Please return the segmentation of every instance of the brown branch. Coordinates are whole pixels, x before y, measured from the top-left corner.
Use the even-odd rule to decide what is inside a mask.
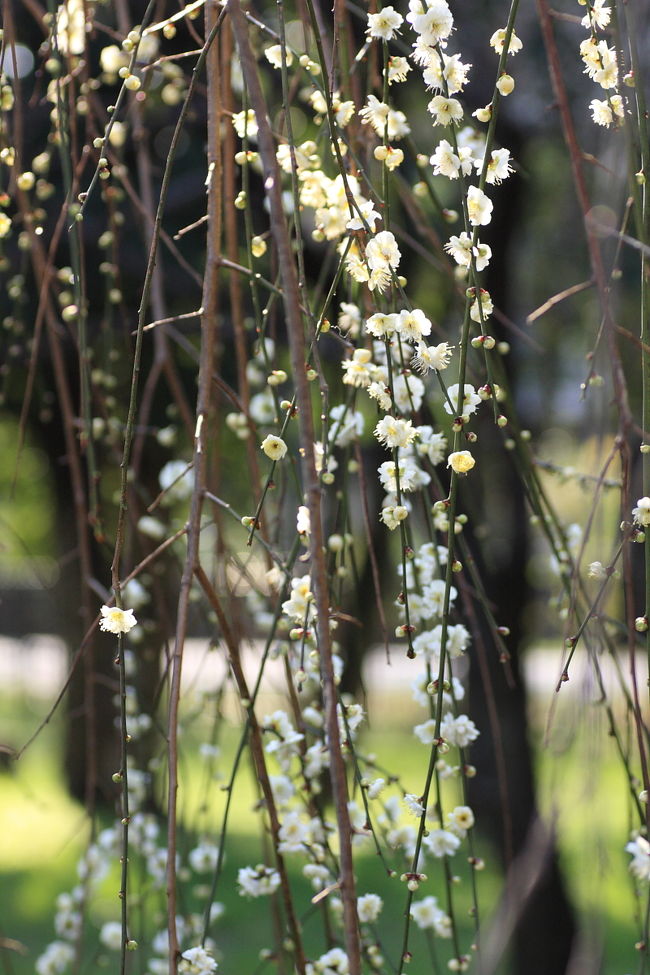
[[[258,143],[263,166],[264,184],[270,206],[271,231],[276,245],[283,290],[293,376],[295,382],[301,452],[301,464],[306,504],[310,514],[311,530],[310,539],[311,583],[314,594],[316,625],[330,758],[330,776],[335,807],[340,847],[340,878],[345,944],[351,975],[360,975],[361,963],[350,823],[347,805],[347,783],[338,727],[337,698],[329,621],[329,604],[326,569],[323,551],[323,530],[321,516],[321,490],[314,460],[314,429],[310,389],[306,374],[306,346],[301,312],[298,279],[281,199],[281,177],[276,158],[275,144],[268,119],[268,113],[239,0],[228,0],[228,6],[252,108],[255,112],[258,126]]]
[[[279,834],[281,826],[266,764],[261,730],[254,711],[254,703],[242,668],[239,642],[231,627],[230,623],[214,589],[203,568],[199,565],[195,571],[196,577],[215,612],[229,655],[229,662],[237,687],[242,706],[246,707],[250,732],[250,743],[255,772],[263,793],[271,830],[276,865],[281,879],[281,887],[288,924],[296,954],[295,963],[299,972],[304,972],[306,963],[300,925],[295,913],[288,876],[282,855],[279,851]]]
[[[579,146],[562,72],[547,0],[537,0],[538,13],[552,82],[560,113],[565,141],[568,149],[575,189],[583,220],[590,262],[599,297],[603,319],[603,325],[607,340],[621,433],[628,433],[633,422],[628,400],[626,381],[616,342],[615,329],[610,307],[608,287],[596,230],[589,217],[591,206],[582,167],[583,155]]]
[[[548,312],[552,308],[566,299],[587,289],[593,286],[593,281],[589,280],[572,286],[553,296],[528,315],[526,319],[526,324],[531,324]]]
[[[207,428],[211,410],[213,374],[218,302],[218,266],[215,258],[219,251],[222,218],[220,189],[219,92],[218,47],[213,43],[225,17],[225,9],[217,15],[217,3],[208,2],[205,9],[205,26],[207,37],[202,54],[193,71],[192,84],[196,83],[202,64],[206,62],[208,91],[207,156],[209,178],[207,207],[208,219],[207,248],[201,307],[201,341],[193,457],[194,481],[188,524],[188,544],[178,597],[176,632],[171,664],[168,722],[167,891],[169,954],[169,974],[176,975],[180,954],[176,922],[177,908],[176,873],[178,762],[178,729],[183,651],[187,632],[191,587],[198,564],[202,513],[205,496],[207,469]]]

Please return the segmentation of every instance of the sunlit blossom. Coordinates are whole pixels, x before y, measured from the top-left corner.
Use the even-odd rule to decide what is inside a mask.
[[[389,41],[398,33],[403,21],[403,17],[391,6],[385,6],[382,10],[377,13],[368,15],[368,25],[367,32],[370,37]]]
[[[102,631],[118,635],[127,633],[138,624],[132,609],[124,610],[115,606],[111,607],[104,605],[100,608],[101,618],[99,622],[99,626]]]

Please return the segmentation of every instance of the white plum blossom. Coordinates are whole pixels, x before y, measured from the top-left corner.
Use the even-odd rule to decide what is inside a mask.
[[[279,873],[274,869],[259,863],[256,867],[246,867],[239,869],[237,881],[240,888],[240,895],[255,898],[272,894],[280,885],[281,879]]]
[[[183,952],[178,967],[179,972],[186,973],[186,975],[210,975],[217,970],[218,964],[208,950],[201,946],[197,946],[188,949]]]
[[[75,950],[72,944],[62,941],[53,941],[47,947],[43,953],[36,959],[35,968],[37,975],[62,975],[73,962],[75,955]]]
[[[437,146],[433,154],[430,158],[430,163],[433,167],[434,175],[442,175],[450,179],[457,179],[461,170],[461,163],[460,159],[449,142],[443,138]]]
[[[308,507],[304,505],[300,505],[297,512],[296,527],[297,532],[302,535],[309,535],[311,530],[310,521],[310,513]]]
[[[449,830],[439,829],[430,830],[428,836],[423,837],[423,844],[432,855],[437,858],[454,855],[460,846],[460,838]]]
[[[349,962],[346,954],[341,948],[332,948],[326,953],[319,957],[313,964],[309,963],[306,965],[307,975],[348,975],[349,971]]]
[[[475,297],[470,308],[470,318],[475,322],[480,323],[486,320],[493,312],[493,303],[490,294],[484,289],[479,289],[479,297]]]
[[[450,919],[443,910],[439,908],[437,900],[434,896],[428,896],[422,900],[413,902],[410,909],[410,914],[417,926],[421,929],[433,929],[438,936],[444,938],[450,938],[452,934],[452,927]]]
[[[347,333],[352,337],[356,337],[359,333],[361,321],[361,312],[357,305],[349,302],[341,302],[337,322],[339,329]]]
[[[477,240],[473,245],[472,239],[464,230],[460,235],[451,237],[449,241],[444,245],[444,249],[460,266],[469,267],[474,258],[475,268],[479,272],[485,269],[491,259],[492,253],[490,247]]]
[[[435,719],[430,719],[423,723],[415,726],[413,730],[415,735],[422,744],[429,745],[433,743],[435,736],[435,729],[436,723]]]
[[[270,433],[262,442],[260,447],[267,457],[275,462],[284,459],[288,449],[286,442],[281,438]]]
[[[362,200],[357,200],[356,203],[358,210],[353,217],[348,220],[345,226],[346,230],[355,230],[353,231],[368,229],[374,233],[376,222],[380,219],[380,215],[378,211],[374,209],[374,205],[372,201]]]
[[[125,634],[138,624],[132,609],[124,610],[115,606],[111,607],[104,605],[100,609],[101,614],[101,618],[99,622],[99,626],[102,631],[111,633],[117,635]]]
[[[377,338],[388,338],[396,332],[399,320],[399,316],[395,313],[375,313],[366,320],[365,327],[366,331],[373,336]]]
[[[490,184],[499,184],[513,172],[512,166],[510,164],[510,154],[509,150],[505,148],[492,150],[486,173],[486,182]]]
[[[376,921],[383,907],[383,900],[378,894],[368,893],[357,898],[357,911],[360,922],[371,923]]]
[[[390,829],[386,835],[386,839],[389,845],[394,849],[401,849],[407,857],[411,858],[414,854],[416,841],[416,830],[411,824],[404,824],[404,825]]]
[[[399,474],[399,482],[400,490],[407,492],[414,490],[416,469],[410,461],[406,458],[401,458],[398,466],[392,461],[383,462],[378,469],[380,483],[387,492],[395,493],[397,490],[397,477]]]
[[[479,732],[474,723],[467,715],[462,714],[455,717],[451,714],[447,714],[443,718],[441,726],[441,736],[451,745],[463,748],[467,746],[479,736]]]
[[[390,40],[398,33],[403,21],[403,17],[391,6],[385,6],[382,10],[377,13],[368,15],[368,25],[367,32],[369,37],[381,39],[386,41]]]
[[[385,504],[381,511],[380,519],[389,530],[394,531],[399,525],[403,521],[408,517],[409,509],[404,505]]]
[[[315,743],[308,748],[305,753],[303,771],[306,778],[311,779],[317,778],[329,764],[329,755],[326,749],[319,743]]]
[[[385,383],[377,381],[373,381],[367,388],[367,392],[370,397],[378,402],[381,409],[387,411],[391,410],[393,405],[390,393],[390,389],[386,387]]]
[[[212,843],[208,842],[204,842],[190,851],[188,858],[190,865],[195,872],[200,873],[208,873],[214,870],[217,864],[219,855],[219,847]]]
[[[430,370],[439,371],[444,370],[448,366],[453,351],[453,347],[444,342],[434,346],[428,346],[424,343],[419,343],[411,360],[410,366],[421,374],[427,374]]]
[[[446,456],[447,446],[447,440],[443,432],[434,432],[432,427],[424,425],[416,428],[418,441],[416,444],[416,450],[418,455],[427,457],[432,465],[436,466],[444,460]]]
[[[490,44],[497,54],[501,54],[505,45],[506,31],[504,27],[494,32],[490,39]],[[523,47],[523,43],[512,30],[508,47],[508,54],[514,55],[520,51]]]
[[[119,951],[122,945],[122,924],[118,921],[105,923],[101,928],[99,937],[102,944],[110,950]]]
[[[427,109],[433,117],[433,124],[446,127],[455,122],[459,122],[463,116],[463,109],[461,104],[456,98],[448,98],[442,95],[437,95],[427,104]]]
[[[345,404],[340,404],[330,409],[330,417],[329,438],[334,441],[335,446],[342,448],[348,446],[363,433],[364,425],[363,415],[359,412],[348,408]]]
[[[467,209],[469,222],[473,226],[482,226],[490,224],[493,207],[492,201],[487,196],[479,187],[473,185],[469,187],[467,194]]]
[[[399,56],[394,56],[389,58],[388,65],[388,84],[399,83],[405,81],[411,68],[406,58]]]
[[[611,89],[616,87],[618,82],[618,66],[615,49],[608,47],[607,42],[603,40],[595,42],[591,37],[581,42],[580,51],[585,67],[585,73],[595,82],[605,89]]]
[[[363,124],[370,124],[374,131],[381,137],[386,134],[390,143],[406,137],[411,132],[406,117],[403,112],[391,108],[386,103],[381,101],[374,95],[369,94],[366,105],[358,112]]]
[[[246,137],[253,140],[257,138],[258,126],[255,113],[251,108],[247,111],[243,111],[236,113],[232,116],[232,123],[238,136],[242,138]]]
[[[385,779],[381,778],[377,778],[370,783],[367,790],[367,797],[372,800],[378,798],[381,793],[384,789],[386,785]]]
[[[435,56],[430,58],[423,73],[423,80],[426,87],[433,90],[442,91],[446,90],[446,95],[452,95],[462,90],[467,82],[467,75],[472,65],[462,63],[459,54],[448,56],[442,53],[442,64],[439,57]]]
[[[629,866],[630,870],[637,879],[647,883],[650,882],[650,844],[644,836],[639,836],[625,846],[625,851],[631,854],[633,858]]]
[[[279,831],[279,841],[278,850],[283,853],[302,852],[310,839],[310,834],[309,825],[304,823],[300,817],[300,813],[294,811],[286,813]]]
[[[320,891],[330,883],[332,878],[328,868],[320,864],[309,863],[302,867],[302,874],[311,882],[312,886],[316,891]]]
[[[284,775],[279,775],[275,776],[270,776],[270,783],[275,802],[280,809],[285,808],[295,794],[295,787],[290,778]]]
[[[472,415],[481,403],[481,399],[474,388],[471,384],[465,384],[461,411],[462,415]],[[457,383],[447,387],[447,396],[453,407],[450,407],[449,402],[445,401],[444,406],[445,411],[449,414],[454,415],[457,411],[459,387]]]
[[[427,318],[422,310],[417,308],[410,310],[402,310],[399,314],[396,329],[403,339],[415,343],[420,342],[423,337],[428,336],[431,332],[432,326],[431,321]]]
[[[611,8],[607,5],[607,0],[593,0],[593,3],[588,5],[588,13],[582,18],[581,25],[587,28],[597,28],[602,29],[606,28],[609,24],[611,16]]]
[[[641,527],[646,527],[650,526],[650,497],[643,497],[637,501],[637,506],[631,510],[635,524]]]
[[[353,738],[365,717],[362,706],[355,702],[344,704],[345,720],[343,716],[343,707],[339,705],[337,711],[338,716],[339,730],[342,738],[347,738],[348,732]]]
[[[605,127],[609,127],[615,122],[624,118],[625,112],[622,97],[619,95],[612,95],[606,100],[593,99],[590,103],[590,107],[592,114],[592,118],[595,123]]]
[[[404,797],[403,802],[409,812],[418,817],[423,815],[424,811],[424,807],[422,804],[421,799],[414,794],[407,793]]]
[[[387,269],[396,269],[400,261],[401,255],[394,236],[390,231],[382,231],[373,237],[367,242],[365,250],[365,256],[371,271]]]
[[[284,62],[288,68],[293,62],[293,55],[291,51],[285,47],[283,59],[283,52],[281,43],[267,47],[264,51],[264,54],[267,60],[274,68],[281,69]]]
[[[398,375],[394,380],[393,387],[393,400],[395,404],[402,413],[418,412],[422,404],[425,388],[423,382],[415,376]]]
[[[406,16],[407,21],[412,25],[414,31],[419,34],[424,44],[434,47],[448,38],[453,29],[453,17],[446,0],[434,0],[425,7],[419,0],[409,0],[409,12]]]
[[[295,622],[302,624],[307,620],[308,622],[313,616],[313,594],[311,591],[311,581],[309,575],[298,577],[293,577],[291,583],[291,591],[290,598],[282,604],[283,613],[291,618]]]
[[[474,826],[475,818],[472,809],[468,806],[462,806],[456,807],[447,814],[447,829],[461,838],[466,836],[468,830]]]
[[[415,436],[415,431],[410,420],[400,418],[396,418],[388,414],[379,421],[376,426],[374,432],[375,437],[386,447],[391,449],[397,447],[403,448],[409,446],[412,442]]]

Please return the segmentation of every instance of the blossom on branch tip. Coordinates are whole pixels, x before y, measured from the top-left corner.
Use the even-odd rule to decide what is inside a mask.
[[[132,609],[124,610],[117,607],[111,607],[103,605],[100,611],[102,617],[99,622],[99,626],[102,631],[112,633],[116,635],[125,634],[129,632],[137,623]]]
[[[262,442],[260,446],[267,457],[274,461],[280,461],[286,454],[288,449],[287,445],[283,439],[277,436],[269,434]]]
[[[451,452],[448,458],[447,466],[451,468],[456,474],[465,474],[472,470],[475,465],[475,460],[470,451],[466,450]]]

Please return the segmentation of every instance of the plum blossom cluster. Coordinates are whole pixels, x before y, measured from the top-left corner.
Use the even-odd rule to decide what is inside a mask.
[[[325,402],[312,451],[322,486],[336,485],[337,512],[324,545],[331,605],[327,619],[317,619],[309,510],[293,484],[296,404],[295,387],[276,316],[276,267],[266,272],[267,234],[255,233],[249,176],[262,170],[257,145],[262,120],[248,104],[230,115],[242,183],[233,203],[246,228],[254,327],[243,336],[251,351],[226,418],[226,436],[258,445],[252,453],[265,485],[257,512],[240,520],[251,533],[264,529],[265,566],[228,565],[251,590],[247,598],[256,632],[268,635],[268,659],[281,663],[290,682],[289,705],[261,710],[253,699],[270,790],[255,807],[272,844],[237,867],[236,894],[274,907],[287,892],[281,864],[285,858],[302,872],[326,918],[328,950],[307,960],[307,975],[349,975],[350,961],[344,949],[338,837],[324,797],[334,743],[343,753],[350,785],[349,811],[353,848],[380,854],[390,874],[402,879],[408,900],[404,915],[456,953],[459,940],[453,877],[478,867],[472,844],[474,813],[466,803],[464,779],[473,773],[468,751],[480,733],[463,704],[462,669],[471,641],[451,573],[462,569],[454,546],[466,521],[449,502],[447,487],[474,470],[472,420],[493,389],[467,381],[459,350],[468,348],[468,337],[438,321],[424,299],[413,304],[406,293],[404,245],[390,219],[389,199],[408,150],[413,126],[395,103],[406,77],[422,75],[434,144],[424,159],[433,185],[445,178],[459,198],[463,226],[443,244],[465,297],[469,321],[480,327],[484,353],[492,348],[483,328],[494,307],[477,276],[489,266],[492,250],[478,236],[493,218],[492,192],[514,171],[508,149],[491,147],[478,127],[490,120],[491,105],[467,119],[463,99],[472,66],[453,50],[454,18],[446,0],[410,1],[406,17],[389,5],[368,16],[365,46],[384,47],[409,32],[410,58],[386,53],[382,88],[357,102],[330,86],[322,65],[273,37],[259,58],[265,73],[285,72],[298,82],[314,136],[290,145],[282,123],[273,123],[286,212],[339,262],[337,337],[342,338],[340,401]],[[414,665],[413,697],[421,711],[413,723],[414,747],[434,757],[432,789],[378,771],[374,758],[363,754],[364,707],[347,694],[339,694],[334,733],[326,726],[319,634],[329,629],[335,685],[339,687],[346,663],[345,640],[339,636],[348,576],[360,570],[353,535],[355,511],[345,510],[344,478],[360,473],[355,451],[364,437],[382,460],[374,462],[381,499],[371,518],[400,542],[391,613]],[[79,868],[79,884],[57,904],[56,939],[36,964],[39,975],[62,972],[71,962],[87,905],[100,896],[100,885],[123,854],[123,828],[128,825],[130,862],[147,880],[147,894],[137,906],[154,918],[163,916],[168,853],[156,819],[150,813],[154,768],[128,764],[114,779],[128,784],[129,814],[93,841]],[[172,18],[150,34],[134,31],[127,46],[103,49],[101,70],[135,92],[141,87],[140,70],[156,56],[160,37],[172,37],[176,22]],[[178,847],[176,873],[203,904],[223,860],[223,845],[208,829]],[[218,943],[206,934],[206,916],[190,908],[175,918],[180,950],[178,972],[209,975],[217,969]],[[373,930],[385,907],[378,891],[360,890],[356,902],[364,956],[372,971],[387,967]],[[192,492],[194,475],[188,463],[174,459],[161,470],[162,504],[185,504]],[[128,744],[151,729],[151,717],[140,714],[131,650],[124,651]],[[124,930],[116,914],[100,930],[102,953],[137,947],[139,930]],[[152,975],[169,970],[169,937],[162,922],[150,938],[151,955],[142,969]],[[136,626],[134,612],[102,607],[101,629],[122,636]],[[353,122],[374,147],[368,173],[352,157],[349,135]],[[169,101],[182,90],[171,65],[160,68]],[[510,93],[515,82],[504,72],[495,84],[501,97]],[[80,38],[85,30],[83,5],[67,4],[67,14],[75,7]],[[206,743],[200,754],[213,776],[214,746]],[[317,356],[305,364],[307,378],[318,387]],[[314,342],[331,328],[324,304]],[[490,42],[498,54],[504,46],[506,31],[497,31]],[[243,86],[236,56],[231,70],[234,91]],[[449,960],[451,970],[465,970],[464,954]],[[162,537],[152,518],[142,519],[152,537]],[[209,927],[222,911],[217,902],[208,909]],[[285,552],[287,525],[296,544]],[[522,46],[511,32],[509,53]]]
[[[37,975],[61,975],[71,963],[81,936],[85,916],[105,901],[107,883],[114,883],[114,867],[123,853],[123,821],[116,820],[114,825],[103,829],[91,841],[77,863],[77,882],[73,888],[57,896],[54,923],[56,937],[35,961]],[[127,775],[131,814],[129,821],[129,858],[148,877],[147,891],[142,902],[143,915],[162,918],[158,931],[147,928],[146,939],[150,939],[150,953],[146,966],[147,975],[163,975],[169,968],[168,933],[163,921],[164,913],[167,855],[165,840],[158,818],[150,812],[145,812],[151,783],[151,773],[130,766]],[[176,926],[183,957],[178,970],[193,975],[210,975],[217,969],[215,941],[209,937],[202,946],[205,914],[194,911],[176,917]],[[144,934],[134,917],[125,933],[116,907],[114,920],[106,920],[98,931],[100,964],[110,965],[125,945],[128,951],[138,951]],[[185,867],[188,877],[198,886],[215,871],[219,850],[207,836],[188,849]],[[213,923],[223,914],[223,905],[215,901],[210,908],[210,918]],[[117,787],[125,776],[117,772],[113,777]]]
[[[580,55],[584,65],[584,73],[605,92],[602,99],[594,98],[590,103],[592,118],[596,124],[605,127],[620,125],[624,119],[625,109],[624,100],[619,91],[620,77],[620,69],[616,49],[608,43],[608,38],[605,33],[611,18],[611,8],[607,0],[594,0],[596,2],[587,4],[587,11],[582,20],[582,25],[588,31],[588,35],[580,44]],[[635,84],[631,74],[625,77],[625,83]]]

